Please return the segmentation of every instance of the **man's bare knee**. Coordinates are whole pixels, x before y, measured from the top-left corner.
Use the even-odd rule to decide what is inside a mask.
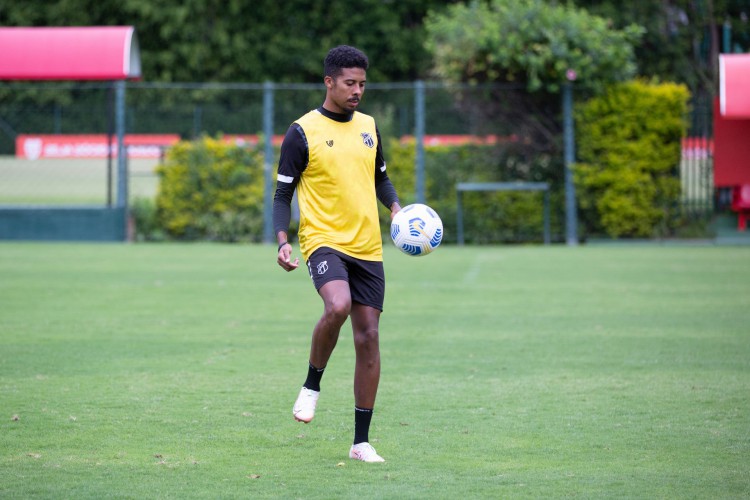
[[[379,340],[379,332],[377,327],[368,327],[354,332],[354,339],[355,347],[370,350],[378,348]]]
[[[347,297],[335,297],[325,303],[324,316],[330,321],[341,324],[347,319],[351,311],[351,300]]]

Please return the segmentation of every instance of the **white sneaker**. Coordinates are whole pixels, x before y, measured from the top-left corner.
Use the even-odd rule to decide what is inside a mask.
[[[293,415],[296,420],[301,422],[308,423],[313,419],[317,403],[320,393],[319,391],[314,391],[303,387],[300,392],[296,401],[293,407]]]
[[[374,448],[367,442],[363,442],[352,446],[350,450],[349,456],[350,458],[366,462],[386,462],[382,457],[378,455]]]

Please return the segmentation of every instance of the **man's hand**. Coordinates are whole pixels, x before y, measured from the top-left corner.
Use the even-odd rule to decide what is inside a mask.
[[[288,243],[284,243],[279,249],[278,253],[277,262],[285,271],[289,272],[294,270],[299,267],[299,260],[297,257],[292,263],[291,258],[292,246]]]
[[[397,213],[401,210],[401,207],[398,202],[394,202],[391,206],[391,213],[390,215],[392,220],[394,218]]]

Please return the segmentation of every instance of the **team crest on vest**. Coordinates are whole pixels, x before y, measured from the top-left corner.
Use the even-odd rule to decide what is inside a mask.
[[[375,142],[371,134],[364,132],[366,133],[361,133],[361,136],[365,145],[370,148],[374,148]]]
[[[334,141],[332,140],[327,140],[325,141],[326,143],[329,147],[333,147]]]
[[[328,265],[327,261],[323,261],[317,265],[317,271],[319,275],[325,274],[326,273],[328,269]]]

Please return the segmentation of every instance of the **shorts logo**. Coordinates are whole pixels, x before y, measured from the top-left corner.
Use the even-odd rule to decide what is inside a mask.
[[[328,265],[327,261],[323,261],[317,265],[317,271],[319,275],[325,274],[326,273],[328,269]]]
[[[369,133],[360,133],[361,136],[365,145],[370,148],[373,148],[375,144],[374,140],[371,134]]]

